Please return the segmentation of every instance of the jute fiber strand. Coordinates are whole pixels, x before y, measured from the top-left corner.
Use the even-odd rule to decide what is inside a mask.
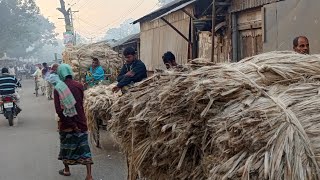
[[[145,178],[154,180],[187,179],[200,180],[204,179],[215,180],[259,180],[263,179],[274,180],[320,180],[319,164],[320,160],[320,63],[320,55],[301,55],[290,52],[272,52],[245,59],[240,62],[231,64],[219,64],[210,66],[192,65],[194,70],[182,72],[167,72],[155,75],[133,87],[130,92],[118,99],[112,107],[112,117],[109,128],[127,156],[129,173],[129,179]]]
[[[108,86],[106,85],[99,85],[89,89],[85,92],[84,108],[87,119],[88,127],[91,132],[96,131],[97,131],[97,122],[98,120],[102,120],[104,124],[108,124],[107,123],[111,118],[111,107],[114,102],[119,96],[121,94],[116,94],[112,92],[112,88],[117,85],[115,83]]]
[[[110,73],[111,80],[115,82],[117,75],[118,75],[123,64],[122,58],[118,54],[117,52],[113,51],[111,47],[107,44],[103,42],[99,43],[84,45],[80,45],[73,47],[67,48],[63,54],[63,59],[64,63],[71,65],[75,74],[76,79],[83,81],[86,73],[88,69],[92,64],[92,57],[98,58],[100,61],[100,63],[105,70],[106,71],[109,69],[112,72],[105,72],[108,74]]]

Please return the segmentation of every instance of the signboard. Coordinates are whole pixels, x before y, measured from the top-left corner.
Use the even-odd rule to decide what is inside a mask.
[[[73,45],[74,35],[73,37],[73,32],[72,32],[68,31],[70,32],[65,32],[63,33],[64,39],[63,37],[64,41],[64,44],[67,46],[72,46]]]

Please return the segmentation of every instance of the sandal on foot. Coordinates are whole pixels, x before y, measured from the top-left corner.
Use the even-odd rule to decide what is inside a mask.
[[[59,171],[59,174],[63,176],[71,176],[71,175],[70,171],[69,173],[66,173],[64,169],[63,169]]]

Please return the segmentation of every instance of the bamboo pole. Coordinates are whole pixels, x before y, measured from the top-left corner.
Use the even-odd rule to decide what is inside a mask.
[[[215,6],[216,2],[217,1],[213,0],[212,7],[212,49],[211,60],[213,63],[215,59],[214,58],[215,54],[214,49],[215,51],[215,32],[216,16],[216,11]]]

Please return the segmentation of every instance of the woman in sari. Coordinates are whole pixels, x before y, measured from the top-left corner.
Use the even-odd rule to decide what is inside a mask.
[[[69,65],[65,64],[61,64],[57,71],[57,76],[50,79],[55,88],[54,92],[54,96],[55,108],[60,120],[59,128],[60,138],[60,151],[58,159],[62,161],[65,167],[65,168],[59,171],[59,174],[66,176],[70,176],[71,174],[69,165],[85,165],[87,169],[87,175],[86,180],[92,180],[91,165],[93,164],[92,157],[89,145],[88,140],[87,126],[86,119],[83,107],[84,89],[82,84],[72,79],[73,75],[72,69]]]

